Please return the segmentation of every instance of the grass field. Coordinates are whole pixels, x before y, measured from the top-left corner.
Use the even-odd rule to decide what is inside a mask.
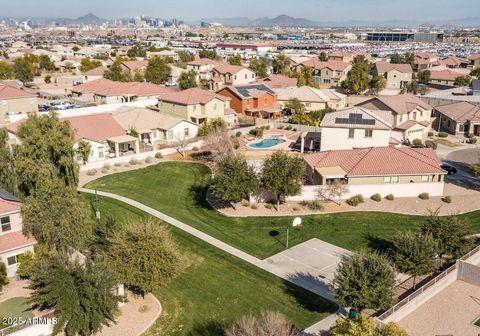
[[[209,168],[199,164],[175,162],[166,162],[138,170],[110,175],[91,182],[86,187],[111,192],[128,197],[163,212],[259,258],[265,258],[283,250],[285,238],[285,225],[292,222],[292,217],[261,217],[239,218],[225,217],[210,207],[204,199],[210,174]],[[290,230],[290,247],[312,238],[317,238],[353,251],[388,247],[388,240],[399,231],[416,228],[425,218],[417,216],[370,212],[350,212],[333,214],[302,216],[302,228]],[[475,229],[480,232],[480,211],[461,216],[469,219]]]
[[[304,328],[313,324],[337,309],[336,305],[299,287],[293,285],[273,275],[232,256],[192,236],[172,227],[171,229],[182,250],[187,256],[189,266],[184,273],[153,294],[161,301],[163,310],[161,316],[150,330],[148,335],[171,335],[204,336],[223,335],[222,331],[224,327],[240,316],[251,313],[255,314],[267,310],[279,311],[300,328]],[[122,223],[129,220],[138,220],[146,214],[119,201],[99,197],[99,207],[103,220],[111,213]],[[94,215],[95,199],[93,195],[81,195],[90,205]]]
[[[33,317],[33,314],[28,310],[29,306],[27,303],[28,298],[24,297],[15,297],[4,301],[0,303],[0,322],[4,318],[10,317],[15,319],[20,317],[25,318]],[[1,323],[0,326],[0,330],[9,326],[9,325]]]

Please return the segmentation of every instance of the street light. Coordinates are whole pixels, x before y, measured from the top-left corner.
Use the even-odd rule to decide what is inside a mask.
[[[302,222],[302,221],[300,217],[296,217],[293,221],[292,226],[295,227],[300,226]],[[286,228],[286,247],[288,250],[289,242],[289,226],[287,223]]]

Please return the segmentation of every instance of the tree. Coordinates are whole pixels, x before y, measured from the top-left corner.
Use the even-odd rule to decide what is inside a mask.
[[[18,276],[22,278],[29,278],[31,273],[30,272],[32,268],[34,265],[35,261],[33,253],[31,251],[27,251],[18,256],[18,261],[19,265],[17,271]]]
[[[298,98],[290,98],[285,104],[285,108],[287,108],[291,110],[296,113],[299,112],[303,112],[305,111],[304,107],[301,102]]]
[[[288,322],[282,314],[275,312],[263,312],[259,318],[252,315],[243,316],[225,331],[226,336],[297,336],[301,333],[292,324]]]
[[[170,67],[165,60],[157,56],[149,60],[148,65],[145,71],[145,81],[157,84],[162,84],[168,81],[170,77],[171,71]]]
[[[218,117],[204,122],[199,128],[198,135],[201,136],[206,136],[211,133],[217,132],[218,131],[222,131],[222,132],[226,130],[228,126],[226,122],[223,118]]]
[[[369,316],[361,316],[355,320],[347,319],[341,317],[337,320],[335,324],[331,327],[330,332],[330,336],[407,336],[409,335],[396,324],[392,322],[384,326],[376,326],[374,320]]]
[[[319,56],[319,60],[324,62],[328,61],[328,56],[325,52],[321,52]]]
[[[102,66],[102,65],[101,61],[93,59],[87,58],[83,58],[81,61],[80,71],[84,73],[91,70],[96,68]]]
[[[126,71],[123,71],[120,62],[115,61],[110,67],[109,69],[105,71],[103,77],[107,79],[109,79],[113,81],[120,81],[125,82],[127,78]]]
[[[8,276],[7,278],[6,265],[1,260],[0,263],[0,292],[3,288],[3,287],[9,283]]]
[[[429,70],[423,70],[418,73],[418,81],[423,84],[430,82],[431,78],[431,71]]]
[[[247,163],[243,158],[236,156],[226,156],[218,162],[218,166],[211,183],[210,188],[214,196],[221,200],[231,203],[239,202],[243,199],[248,199],[249,195],[258,189],[258,181],[253,167],[247,165]],[[235,205],[231,205],[235,210]]]
[[[8,142],[8,134],[5,128],[0,128],[0,187],[14,194],[18,193],[17,192],[17,182],[16,173],[14,167],[14,161],[12,151]]]
[[[370,87],[375,94],[377,94],[381,92],[382,90],[386,88],[387,84],[386,79],[382,76],[378,75],[374,77],[373,77],[371,81],[370,82]]]
[[[193,70],[189,70],[191,71],[185,71],[180,74],[178,81],[178,83],[180,90],[184,90],[192,88],[197,87],[197,83],[196,79],[197,73]]]
[[[20,57],[16,59],[14,64],[15,78],[19,80],[23,83],[25,83],[33,81],[35,70],[31,62],[25,57]]]
[[[470,173],[475,176],[480,176],[480,161],[479,163],[475,163],[470,165]],[[0,165],[1,167],[1,162]]]
[[[147,57],[146,51],[143,47],[135,45],[127,51],[127,56],[130,58],[142,57],[143,58]]]
[[[13,65],[9,63],[2,61],[0,61],[0,80],[6,80],[13,79],[15,76],[15,69]]]
[[[311,87],[318,88],[318,84],[315,79],[314,75],[314,71],[312,67],[307,67],[302,67],[301,75],[302,75],[304,85],[310,86]]]
[[[35,262],[31,272],[29,288],[33,290],[30,300],[34,309],[45,310],[54,310],[54,315],[58,321],[54,326],[53,335],[64,332],[66,336],[73,336],[78,335],[89,336],[98,333],[104,325],[109,325],[115,318],[121,298],[112,293],[115,283],[109,274],[100,264],[94,265],[88,260],[81,264],[78,260],[70,260],[66,257],[61,257],[57,254],[48,253],[42,256],[39,261]]]
[[[215,60],[219,58],[216,52],[217,51],[213,49],[211,50],[203,49],[201,50],[200,50],[198,55],[199,55],[200,58],[206,58],[210,59]]]
[[[454,86],[470,86],[471,82],[472,82],[472,78],[470,76],[466,75],[467,76],[460,76],[456,77],[455,81],[454,82]]]
[[[25,200],[22,206],[21,211],[23,222],[23,230],[24,234],[33,235],[38,242],[59,251],[66,251],[70,248],[80,249],[85,247],[87,241],[91,235],[92,229],[92,223],[90,218],[88,209],[82,201],[77,195],[76,191],[63,185],[62,181],[54,180],[52,181],[43,183],[36,191],[34,196],[28,196]]]
[[[333,108],[327,106],[327,107],[321,110],[317,110],[313,111],[310,112],[309,115],[316,123],[317,124],[321,122],[326,114],[329,113],[337,111]]]
[[[111,236],[107,238],[107,244],[100,254],[103,260],[108,269],[112,271],[117,281],[119,281],[144,292],[150,292],[163,286],[170,280],[180,274],[183,270],[185,265],[184,258],[170,232],[164,224],[152,218],[147,218],[142,221],[135,221],[129,222],[122,228],[113,232]]]
[[[48,115],[30,115],[25,122],[20,125],[16,134],[21,143],[13,146],[14,167],[18,178],[18,184],[20,192],[27,196],[32,194],[40,187],[42,183],[50,181],[54,177],[62,180],[65,185],[76,189],[78,182],[78,166],[75,159],[75,151],[73,147],[74,141],[74,131],[68,121],[60,121],[55,113],[52,112]]]
[[[336,181],[332,183],[325,186],[322,186],[317,192],[317,197],[318,197],[322,200],[334,201],[332,200],[337,199],[339,199],[338,200],[337,204],[340,205],[340,201],[343,195],[344,195],[349,192],[347,191],[349,190],[346,184],[342,183],[337,180]]]
[[[477,68],[475,69],[470,72],[470,76],[474,76],[475,77],[480,78],[480,68]],[[1,70],[0,71],[0,77],[1,75]],[[1,69],[1,66],[0,68]]]
[[[362,253],[352,255],[343,259],[339,265],[333,281],[333,292],[335,297],[343,306],[356,308],[360,312],[365,309],[387,309],[394,303],[395,299],[394,287],[395,283],[395,274],[393,268],[384,256],[375,252],[366,254]]]
[[[354,64],[351,70],[348,72],[347,77],[341,84],[342,88],[349,92],[357,94],[366,90],[369,88],[370,80],[369,78],[370,64],[363,56],[356,56],[354,62]]]
[[[390,59],[390,63],[393,64],[402,64],[403,62],[402,56],[398,53],[394,53],[391,57]]]
[[[280,53],[273,61],[272,65],[273,67],[273,71],[278,74],[286,74],[289,70],[291,62],[290,58],[287,57],[284,53]]]
[[[249,68],[253,71],[254,71],[257,77],[262,78],[267,77],[268,75],[268,70],[270,65],[270,61],[265,57],[260,57],[262,58],[256,59],[252,58],[250,61]]]
[[[48,55],[43,54],[39,56],[39,68],[47,71],[51,71],[55,70],[55,66],[53,62]]]
[[[194,54],[193,54],[190,52],[181,50],[176,52],[181,62],[185,63],[193,61],[195,59]]]
[[[472,240],[468,237],[470,233],[470,225],[466,220],[462,220],[457,217],[452,215],[448,216],[439,216],[438,210],[430,213],[427,219],[420,227],[422,233],[426,235],[430,234],[437,243],[438,247],[437,253],[441,259],[444,254],[457,258],[468,252],[472,244]]]
[[[305,165],[303,160],[301,157],[290,155],[281,151],[276,151],[264,161],[261,177],[262,186],[268,191],[269,191],[276,195],[277,201],[277,209],[278,211],[281,199],[286,196],[293,196],[300,193],[305,177]]]
[[[78,146],[76,152],[80,157],[81,158],[84,165],[87,163],[91,153],[91,145],[88,141],[82,140],[81,139],[78,143]]]
[[[242,64],[242,59],[240,55],[238,54],[233,55],[235,56],[230,57],[228,61],[230,65],[236,65],[241,66]]]
[[[404,232],[395,236],[392,242],[393,248],[393,259],[397,268],[402,272],[413,276],[413,286],[415,289],[416,281],[416,277],[428,274],[434,271],[437,267],[438,263],[436,257],[438,249],[437,243],[433,237],[429,234],[423,235],[425,234],[410,232]]]
[[[219,129],[215,129],[207,134],[204,139],[206,147],[216,161],[218,161],[227,156],[235,156],[235,150],[232,138],[226,131]]]
[[[289,123],[303,125],[314,126],[316,125],[316,121],[310,117],[311,116],[302,110],[298,110],[300,111],[294,113],[292,117],[289,119]]]
[[[81,49],[79,48],[81,47],[75,46],[71,48],[72,51],[77,52]]]
[[[44,82],[47,84],[51,83],[51,75],[46,75],[44,78]]]

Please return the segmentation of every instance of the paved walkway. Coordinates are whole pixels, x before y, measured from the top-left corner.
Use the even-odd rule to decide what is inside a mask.
[[[252,256],[205,233],[190,226],[158,211],[132,199],[111,193],[99,191],[97,191],[98,195],[118,200],[137,208],[198,238],[224,251],[264,270],[276,275],[281,278],[310,291],[327,299],[332,301],[332,296],[323,284],[319,284],[314,281],[307,281],[304,277],[296,278],[292,278],[291,274],[287,274],[282,270],[268,262]],[[318,335],[322,332],[329,330],[330,326],[336,321],[337,315],[332,313],[332,315],[305,330],[305,335]],[[94,190],[83,188],[78,188],[78,191],[91,194],[95,194]]]
[[[16,297],[30,297],[32,291],[29,289],[25,287],[29,285],[27,280],[16,280],[13,278],[9,278],[9,282],[10,281],[8,285],[4,286],[0,294],[0,302]]]

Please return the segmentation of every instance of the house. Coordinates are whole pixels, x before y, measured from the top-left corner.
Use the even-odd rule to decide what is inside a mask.
[[[448,68],[458,68],[465,67],[467,66],[469,62],[467,60],[453,56],[448,56],[448,57],[437,60],[439,65],[443,65]]]
[[[84,73],[83,72],[84,82],[87,82],[100,79],[104,77],[103,76],[107,68],[103,66],[99,66],[99,67],[92,69]]]
[[[182,119],[194,122],[195,124],[199,125],[206,121],[218,118],[224,119],[228,121],[234,111],[230,107],[231,98],[206,90],[198,88],[192,88],[182,91],[159,94],[157,107],[159,112],[163,114],[176,116]]]
[[[265,84],[249,84],[245,85],[228,86],[216,92],[220,95],[227,97],[232,100],[229,106],[239,114],[267,119],[280,117],[282,108],[277,99],[277,94]]]
[[[375,63],[373,68],[372,75],[375,76],[383,76],[386,80],[386,89],[398,89],[400,90],[406,87],[412,80],[413,74],[413,70],[410,64],[393,64],[388,62],[384,62],[380,61]]]
[[[221,61],[214,60],[206,58],[196,58],[195,60],[188,63],[187,64],[186,70],[189,71],[193,70],[194,71],[198,74],[203,73],[205,73],[212,69],[213,67],[226,64],[225,62]]]
[[[179,61],[179,57],[177,53],[173,50],[163,50],[159,51],[147,51],[147,59],[151,59],[155,57],[159,57],[161,58],[168,59],[169,58],[175,62]]]
[[[442,196],[444,187],[444,175],[448,174],[440,166],[441,162],[436,155],[434,149],[428,148],[391,147],[375,147],[369,148],[325,151],[304,155],[304,160],[306,164],[307,180],[311,185],[320,187],[317,191],[334,183],[339,183],[345,185],[348,191],[342,197],[348,198],[359,193],[367,198],[377,193],[384,197],[390,193],[397,197],[416,197],[420,194],[426,192],[431,196]]]
[[[0,84],[0,125],[5,124],[7,115],[14,114],[34,113],[38,112],[38,103],[36,94],[29,93],[23,90],[10,85]]]
[[[226,65],[222,65],[216,66],[210,70],[209,79],[208,78],[210,89],[216,91],[217,91],[228,85],[238,85],[247,84],[256,81],[256,76],[254,72],[248,68],[241,66],[225,64]]]
[[[18,269],[19,261],[19,256],[28,251],[33,253],[36,241],[33,237],[27,236],[22,233],[22,220],[20,211],[21,205],[19,200],[8,192],[3,189],[0,189],[0,260],[5,264],[8,277],[14,277]]]
[[[430,81],[430,83],[440,84],[448,86],[454,86],[454,83],[456,79],[457,78],[463,75],[463,74],[451,69],[440,69],[438,70],[431,70]]]
[[[470,63],[469,66],[473,69],[475,69],[480,68],[480,54],[473,54],[469,56]]]
[[[121,62],[120,67],[121,67],[123,71],[127,71],[128,72],[133,76],[137,73],[144,74],[149,62],[148,60],[134,60],[132,61],[125,61]]]
[[[291,78],[287,76],[279,74],[273,74],[268,77],[259,79],[258,78],[257,83],[263,83],[267,85],[272,89],[283,88],[296,87],[298,82],[298,78]]]
[[[353,107],[339,111],[326,114],[323,119],[320,125],[321,129],[320,148],[321,151],[350,149],[358,148],[377,147],[385,147],[390,145],[390,139],[393,128],[393,115],[387,111],[372,111],[362,107]]]
[[[467,102],[457,102],[438,106],[434,108],[433,113],[436,118],[436,129],[456,135],[464,135],[470,133],[480,136],[480,106]]]
[[[423,70],[427,70],[434,66],[439,64],[438,61],[438,57],[435,55],[428,53],[417,53],[416,55],[415,53],[415,58],[414,63],[415,71],[419,72]]]
[[[341,51],[337,52],[332,52],[328,54],[328,60],[331,61],[335,61],[349,63],[353,63],[356,56],[363,56],[366,60],[371,61],[372,58],[370,54],[365,52],[352,52]]]
[[[297,98],[304,106],[306,111],[310,111],[321,110],[326,108],[341,109],[345,107],[346,103],[346,96],[331,89],[318,89],[307,86],[298,87],[296,86],[285,88],[276,88],[272,90],[278,95],[278,102],[284,106],[291,98]]]
[[[380,111],[386,111],[391,114],[392,124],[393,128],[391,136],[392,140],[402,144],[403,140],[412,142],[415,139],[425,140],[431,128],[432,107],[427,104],[417,97],[411,94],[405,94],[403,95],[380,96],[370,99],[357,105],[357,106],[362,107],[375,112]]]
[[[120,125],[126,133],[134,130],[138,135],[140,142],[140,147],[151,147],[154,151],[158,144],[165,143],[188,140],[195,138],[198,133],[198,125],[194,123],[172,115],[162,114],[151,109],[138,107],[132,107],[122,106],[112,112],[112,116]]]
[[[85,141],[89,143],[91,148],[90,156],[87,162],[92,162],[102,160],[109,157],[119,157],[133,152],[140,153],[141,151],[138,137],[134,137],[127,134],[120,124],[114,119],[110,113],[101,113],[61,118],[60,120],[69,122],[74,132],[74,149],[78,148],[79,141]],[[7,129],[11,143],[19,143],[20,140],[15,136],[19,127],[27,119],[23,119],[8,125]],[[81,157],[79,155],[76,160],[81,161]]]
[[[352,64],[346,62],[336,61],[321,61],[317,58],[312,58],[293,66],[292,68],[297,71],[301,71],[302,68],[309,67],[313,69],[313,73],[315,77],[316,82],[320,85],[327,87],[335,86],[339,86],[341,82],[345,80],[349,71],[351,70]]]

